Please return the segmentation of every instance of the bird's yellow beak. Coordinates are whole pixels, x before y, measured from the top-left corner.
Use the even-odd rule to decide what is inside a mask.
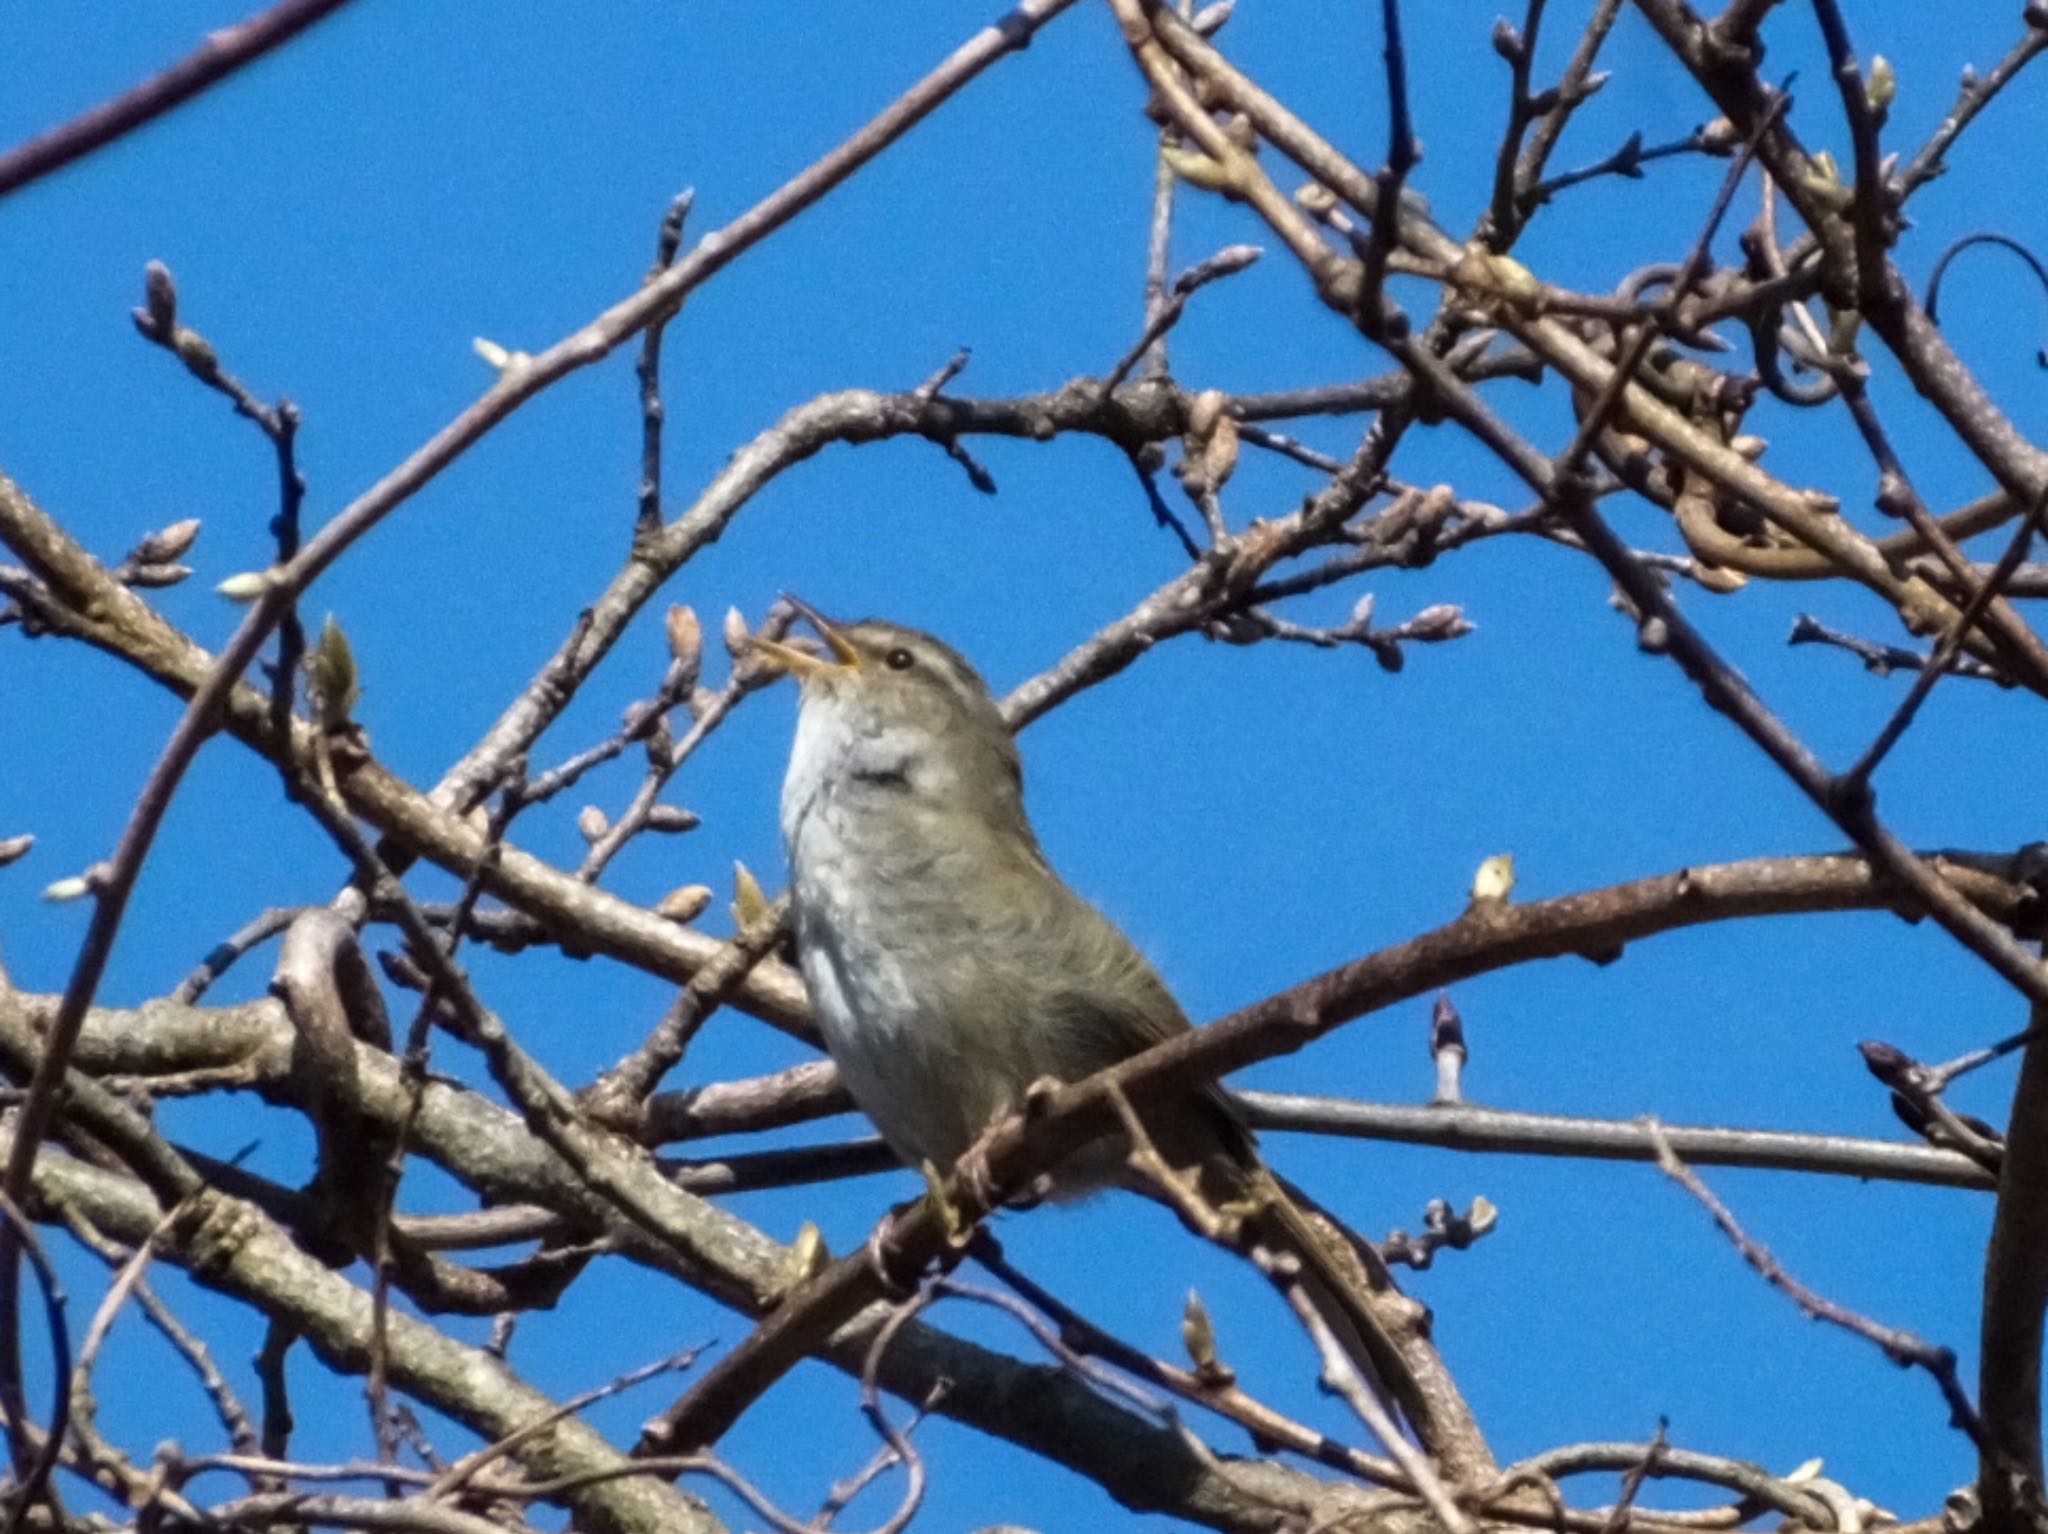
[[[750,647],[780,666],[801,682],[842,670],[857,669],[861,663],[860,652],[842,632],[808,604],[786,592],[784,598],[817,632],[832,655],[828,660],[791,645],[755,636],[749,640]]]

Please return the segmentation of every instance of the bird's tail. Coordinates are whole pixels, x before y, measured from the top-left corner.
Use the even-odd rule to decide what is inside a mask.
[[[1395,1340],[1395,1329],[1420,1307],[1400,1294],[1379,1251],[1261,1163],[1243,1173],[1253,1208],[1245,1227],[1250,1244],[1284,1260],[1272,1277],[1285,1292],[1287,1258],[1298,1272],[1301,1293],[1368,1387],[1394,1418],[1421,1426],[1428,1408],[1414,1371]],[[1271,1272],[1271,1261],[1260,1264]]]
[[[1130,1181],[1131,1186],[1176,1208],[1186,1223],[1250,1254],[1267,1277],[1292,1302],[1298,1291],[1399,1429],[1404,1421],[1425,1444],[1434,1440],[1442,1420],[1456,1419],[1465,1409],[1448,1377],[1427,1367],[1427,1346],[1405,1355],[1396,1337],[1424,1331],[1428,1312],[1399,1291],[1379,1250],[1267,1167],[1251,1135],[1218,1096],[1210,1114],[1154,1115],[1145,1130],[1167,1176],[1178,1182],[1193,1171],[1192,1187],[1184,1183],[1177,1194],[1159,1186],[1160,1166]],[[1203,1208],[1191,1210],[1185,1195],[1192,1190]]]

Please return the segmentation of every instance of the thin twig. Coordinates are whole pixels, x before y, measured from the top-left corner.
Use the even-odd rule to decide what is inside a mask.
[[[1643,1162],[1655,1160],[1656,1148],[1638,1122],[1503,1110],[1466,1103],[1413,1106],[1294,1094],[1242,1091],[1231,1094],[1252,1127],[1267,1131],[1341,1136],[1438,1147],[1461,1152]],[[1995,1177],[1969,1156],[1921,1144],[1783,1131],[1664,1125],[1674,1146],[1692,1162],[1988,1191]]]
[[[198,49],[168,69],[98,107],[0,156],[0,198],[112,143],[241,69],[345,4],[347,0],[288,0],[237,25],[212,31]]]
[[[1681,1160],[1655,1120],[1645,1118],[1644,1129],[1657,1145],[1659,1168],[1696,1198],[1746,1261],[1770,1285],[1790,1297],[1806,1316],[1833,1324],[1879,1347],[1895,1364],[1924,1368],[1936,1383],[1950,1411],[1952,1421],[1983,1453],[1989,1450],[1983,1422],[1960,1382],[1953,1350],[1931,1344],[1912,1333],[1891,1328],[1829,1300],[1794,1279],[1769,1250],[1749,1237],[1724,1203]]]
[[[1916,676],[1905,698],[1859,759],[1840,779],[1844,792],[1859,796],[1867,793],[1871,776],[1910,726],[1924,702],[1943,675],[1949,673],[1970,630],[1992,602],[1997,601],[2006,582],[2025,557],[2048,500],[2045,496],[2021,521],[2007,547],[1990,574],[1971,595],[1954,626],[1944,633]]]
[[[66,1311],[68,1302],[54,1264],[32,1223],[12,1196],[0,1192],[0,1215],[29,1259],[42,1296],[52,1361],[53,1400],[39,1453],[26,1435],[26,1404],[20,1381],[18,1355],[11,1360],[11,1375],[5,1380],[6,1398],[0,1405],[6,1416],[7,1434],[17,1480],[9,1500],[6,1534],[17,1534],[38,1502],[49,1501],[51,1513],[61,1527],[64,1519],[48,1483],[62,1452],[70,1420],[73,1357]],[[19,1338],[12,1316],[3,1330],[8,1338]]]
[[[638,495],[636,537],[650,536],[662,521],[662,478],[663,432],[667,409],[662,396],[660,376],[663,341],[670,316],[664,316],[647,325],[636,366],[642,418],[642,472]],[[659,226],[655,258],[646,280],[656,281],[674,262],[695,196],[694,189],[686,189],[671,202]]]
[[[1972,122],[2030,62],[2048,48],[2048,21],[2031,8],[2026,15],[2022,39],[1982,78],[1967,69],[1956,102],[1932,136],[1905,166],[1898,183],[1902,200],[1945,171],[1947,152]]]
[[[1413,128],[1406,79],[1406,56],[1402,38],[1399,0],[1382,0],[1383,53],[1389,120],[1387,155],[1376,180],[1377,211],[1367,239],[1359,312],[1372,320],[1379,313],[1388,257],[1400,240],[1401,200],[1406,179],[1421,157]]]
[[[1539,185],[1550,157],[1577,108],[1592,96],[1600,83],[1593,78],[1593,67],[1622,8],[1622,0],[1599,0],[1558,85],[1556,105],[1537,119],[1528,143],[1515,169],[1515,184],[1519,192]]]
[[[1873,676],[1886,677],[1897,671],[1917,672],[1925,666],[1929,658],[1926,654],[1900,646],[1881,643],[1831,629],[1810,614],[1798,614],[1786,639],[1790,645],[1817,643],[1844,650],[1858,657]],[[2004,672],[1971,656],[1957,654],[1950,657],[1947,669],[1959,677],[1992,682],[2008,687],[2014,685]]]

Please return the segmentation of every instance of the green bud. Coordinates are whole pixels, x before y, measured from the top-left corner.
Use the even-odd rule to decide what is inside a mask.
[[[770,904],[757,878],[743,862],[735,861],[734,868],[735,898],[732,905],[732,913],[737,924],[743,929],[750,927],[767,915]]]
[[[1159,150],[1161,159],[1173,174],[1192,185],[1215,192],[1228,192],[1236,183],[1230,168],[1198,150],[1192,150],[1164,143]]]
[[[351,646],[334,616],[330,613],[324,621],[319,639],[305,663],[317,715],[327,728],[332,729],[348,723],[361,696],[359,677]]]
[[[1827,151],[1821,151],[1810,158],[1802,176],[1802,183],[1822,204],[1828,211],[1838,213],[1846,210],[1854,201],[1854,191],[1844,184],[1833,156]]]

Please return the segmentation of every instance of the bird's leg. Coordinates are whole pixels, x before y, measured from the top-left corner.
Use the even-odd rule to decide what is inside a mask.
[[[954,1178],[983,1213],[1002,1208],[1023,1211],[1042,1203],[1051,1193],[1056,1182],[1051,1172],[1038,1173],[1022,1189],[1006,1191],[990,1166],[989,1150],[997,1134],[1019,1111],[1026,1119],[1041,1111],[1044,1104],[1063,1084],[1053,1077],[1041,1077],[1026,1087],[1020,1108],[1014,1109],[1006,1103],[998,1107],[981,1133],[955,1163]]]
[[[1198,1235],[1234,1250],[1240,1246],[1244,1221],[1248,1212],[1239,1199],[1220,1204],[1203,1195],[1201,1170],[1197,1165],[1178,1170],[1167,1161],[1120,1086],[1110,1083],[1107,1090],[1130,1142],[1126,1163]]]

